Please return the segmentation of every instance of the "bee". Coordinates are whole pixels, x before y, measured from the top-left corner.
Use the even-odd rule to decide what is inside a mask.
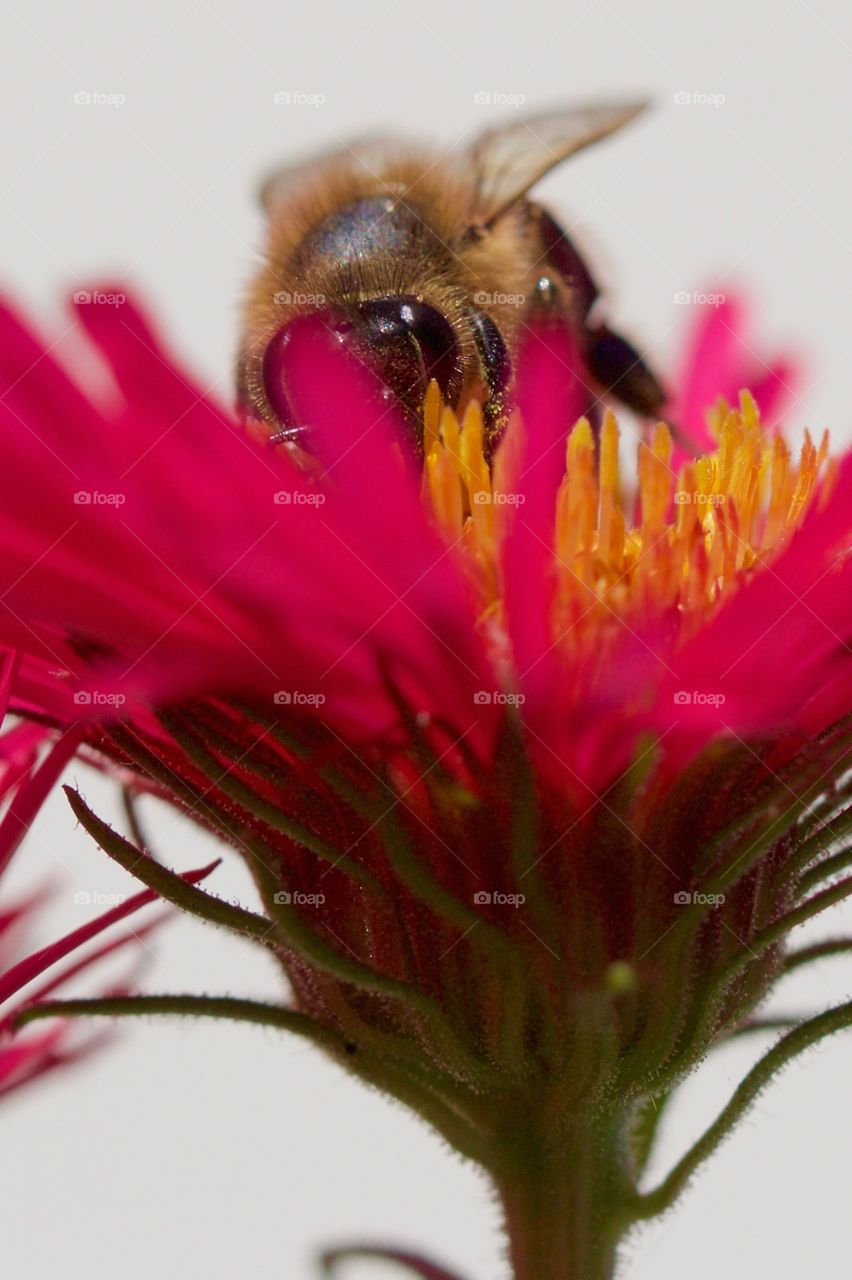
[[[274,442],[304,444],[309,425],[300,420],[297,379],[286,358],[293,324],[313,315],[356,357],[377,373],[386,398],[396,402],[415,447],[422,450],[422,408],[429,380],[436,379],[445,403],[460,409],[474,395],[482,402],[491,448],[505,421],[518,345],[537,320],[568,325],[582,354],[591,408],[609,393],[643,416],[657,416],[666,398],[659,382],[634,347],[599,318],[600,294],[593,275],[572,240],[551,212],[527,195],[537,182],[570,156],[626,125],[645,107],[640,101],[579,106],[532,116],[481,133],[465,149],[450,154],[385,137],[365,139],[272,174],[260,193],[268,221],[264,264],[250,284],[244,308],[242,345],[238,362],[238,395],[246,413],[268,425]]]

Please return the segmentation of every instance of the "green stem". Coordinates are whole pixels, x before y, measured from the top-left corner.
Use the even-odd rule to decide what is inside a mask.
[[[301,1035],[370,1085],[378,1088],[409,1107],[435,1127],[449,1144],[467,1158],[482,1164],[490,1150],[479,1121],[465,1109],[463,1096],[453,1094],[454,1083],[414,1071],[409,1064],[395,1062],[389,1057],[361,1053],[339,1033],[300,1011],[277,1005],[237,997],[182,994],[178,995],[142,995],[45,1001],[22,1010],[14,1016],[14,1025],[19,1028],[34,1021],[58,1017],[111,1017],[190,1016],[252,1023]]]
[[[302,1012],[277,1005],[233,997],[202,996],[191,994],[139,995],[121,997],[103,997],[45,1001],[22,1011],[15,1019],[17,1025],[22,1026],[32,1021],[56,1017],[140,1017],[160,1015],[192,1016],[247,1022],[287,1031],[304,1036],[318,1046],[339,1057],[343,1057],[345,1045],[342,1038],[335,1032],[325,1028]]]
[[[785,958],[783,970],[784,976],[803,966],[824,958],[830,958],[842,955],[852,955],[852,937],[841,937],[829,939],[789,952]]]
[[[813,860],[821,855],[832,845],[838,842],[848,842],[852,829],[852,807],[848,807],[836,814],[829,820],[821,823],[816,832],[802,842],[795,851],[785,870],[795,872],[807,867]],[[817,863],[806,875],[801,887],[803,893],[823,876],[826,863]]]
[[[197,888],[131,844],[98,817],[86,804],[78,792],[66,784],[63,788],[76,818],[101,849],[124,869],[169,902],[187,912],[244,936],[267,947],[277,948],[273,924],[266,918],[239,906],[235,906]]]
[[[761,1092],[781,1069],[802,1052],[824,1038],[852,1025],[852,1000],[811,1018],[783,1036],[755,1065],[737,1088],[724,1110],[657,1188],[636,1198],[628,1208],[632,1220],[650,1218],[666,1210],[684,1189],[699,1166],[714,1152],[730,1133]]]
[[[852,845],[841,849],[838,853],[827,859],[814,865],[810,870],[803,875],[799,885],[799,894],[804,895],[809,893],[825,881],[845,870],[852,864]]]
[[[610,1280],[614,1273],[619,1229],[612,1209],[623,1203],[629,1194],[619,1125],[609,1115],[578,1114],[560,1122],[539,1105],[527,1117],[513,1116],[509,1158],[503,1161],[495,1178],[503,1207],[513,1280]]]

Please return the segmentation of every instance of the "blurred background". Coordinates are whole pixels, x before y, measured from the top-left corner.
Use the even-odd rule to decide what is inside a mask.
[[[0,7],[4,133],[0,204],[3,284],[59,334],[66,295],[102,282],[143,293],[204,385],[229,398],[239,298],[261,241],[258,181],[280,161],[373,129],[425,136],[449,145],[506,117],[572,98],[650,94],[657,108],[628,131],[547,178],[538,193],[566,215],[607,286],[610,313],[664,371],[672,366],[696,290],[753,297],[756,349],[794,348],[806,365],[789,421],[849,437],[852,231],[852,13],[832,0],[718,2],[700,10],[665,0],[585,0],[566,4],[529,0],[520,9],[434,0],[426,7],[404,0],[270,4],[264,0],[150,0],[145,4],[4,0]],[[350,1081],[298,1042],[250,1028],[151,1022],[124,1028],[112,1052],[17,1097],[2,1109],[1,1250],[14,1275],[109,1278],[273,1276],[309,1280],[316,1250],[331,1243],[372,1238],[425,1249],[477,1280],[504,1276],[489,1188],[408,1116]],[[840,1275],[847,1269],[852,1037],[831,1041],[786,1072],[672,1215],[631,1242],[624,1274],[634,1280],[731,1275]],[[56,888],[46,935],[71,928],[93,913],[74,896],[131,892],[128,878],[97,852],[57,797],[41,816],[14,873],[18,888],[41,878]],[[179,920],[158,937],[145,988],[276,996],[277,976],[256,954],[198,924]],[[721,1107],[759,1045],[727,1050],[696,1076],[673,1112],[656,1166],[662,1172]],[[153,806],[143,812],[159,854],[180,869],[201,864],[211,847],[171,813]],[[785,1009],[814,1009],[850,994],[850,965],[830,960],[784,990]],[[118,815],[113,790],[78,767],[73,773],[99,813]],[[250,901],[250,887],[228,860],[214,878],[218,892]],[[353,1280],[386,1274],[380,1264],[351,1266]]]

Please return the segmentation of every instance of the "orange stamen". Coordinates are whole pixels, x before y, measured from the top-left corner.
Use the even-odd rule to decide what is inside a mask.
[[[554,640],[592,652],[621,621],[632,627],[655,617],[668,619],[686,639],[756,567],[776,554],[801,519],[817,489],[831,477],[827,435],[817,448],[807,432],[797,464],[781,437],[766,438],[751,394],[743,391],[737,409],[719,401],[709,417],[719,445],[714,452],[685,463],[676,477],[672,469],[673,442],[669,428],[661,422],[638,450],[636,487],[625,503],[620,486],[618,425],[607,410],[597,441],[587,419],[580,419],[567,436],[565,473],[555,499],[553,543]],[[440,411],[436,387],[426,400],[424,496],[449,541],[459,543],[481,595],[482,611],[492,617],[500,611],[499,545],[512,520],[524,519],[522,494],[512,494],[523,429],[517,418],[508,426],[491,469],[486,458],[482,414],[475,402],[467,407],[461,425],[449,407]]]

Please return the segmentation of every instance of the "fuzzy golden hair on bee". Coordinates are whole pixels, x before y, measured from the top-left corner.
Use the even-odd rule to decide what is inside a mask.
[[[549,212],[526,197],[531,186],[569,155],[623,126],[637,114],[640,103],[589,105],[546,113],[486,131],[465,147],[446,152],[384,138],[365,139],[276,172],[264,185],[261,198],[268,218],[263,266],[250,283],[243,311],[240,393],[250,414],[271,424],[297,429],[298,407],[278,356],[286,343],[286,329],[303,316],[317,314],[359,358],[369,362],[398,400],[417,444],[423,398],[430,379],[437,378],[446,401],[456,406],[473,393],[482,397],[492,439],[499,434],[516,351],[525,331],[544,310],[588,337],[593,382],[595,363],[606,378],[614,352],[617,380],[629,399],[636,352],[610,331],[589,324],[599,294],[577,250]],[[658,401],[652,375],[638,362],[646,383],[633,398]]]
[[[449,308],[450,319],[456,318],[470,292],[519,293],[528,281],[531,260],[518,224],[524,220],[521,209],[514,210],[483,240],[467,240],[475,203],[474,176],[430,150],[375,143],[363,152],[353,149],[318,163],[314,169],[303,165],[265,184],[262,198],[268,220],[263,269],[251,283],[245,305],[246,329],[261,336],[282,322],[281,301],[274,303],[276,295],[323,297],[353,301],[405,292],[433,294]],[[345,263],[323,260],[313,249],[313,233],[333,211],[347,209],[367,199],[386,199],[388,215],[396,203],[412,213],[413,226],[404,253],[356,253]]]

